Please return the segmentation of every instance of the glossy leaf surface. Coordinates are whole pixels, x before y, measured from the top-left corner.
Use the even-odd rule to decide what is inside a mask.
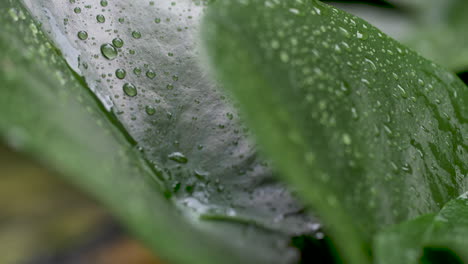
[[[466,250],[468,247],[468,198],[466,194],[446,204],[439,213],[428,215],[415,219],[392,228],[377,236],[375,249],[376,263],[381,264],[399,263],[406,264],[431,263],[451,263],[455,264],[468,262],[468,253]]]
[[[270,1],[240,0],[236,1],[221,1],[211,7],[205,22],[203,36],[206,53],[215,74],[240,102],[251,127],[256,131],[258,140],[287,179],[296,186],[304,199],[318,211],[346,259],[351,263],[365,263],[369,261],[368,246],[376,232],[383,228],[427,213],[436,212],[448,201],[464,192],[466,184],[468,139],[466,133],[468,127],[467,92],[465,85],[455,76],[406,48],[361,19],[316,1]]]

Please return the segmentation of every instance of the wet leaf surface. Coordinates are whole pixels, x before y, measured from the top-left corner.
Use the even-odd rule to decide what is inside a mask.
[[[436,214],[426,215],[394,227],[379,234],[376,239],[375,246],[376,263],[380,264],[401,263],[415,264],[422,263],[451,263],[455,264],[468,262],[468,253],[466,250],[468,247],[468,198],[466,193],[458,198],[449,202]]]
[[[317,1],[264,1],[242,0],[217,3],[212,6],[204,24],[204,44],[214,73],[239,100],[251,127],[255,130],[258,140],[288,181],[293,184],[308,204],[314,207],[324,220],[333,239],[348,263],[370,263],[368,252],[373,236],[384,227],[417,217],[422,214],[437,212],[447,202],[466,191],[467,155],[467,88],[457,77],[413,52],[362,20]]]

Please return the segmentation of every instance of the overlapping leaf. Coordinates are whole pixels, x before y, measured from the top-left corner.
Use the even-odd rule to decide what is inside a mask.
[[[457,77],[411,51],[360,19],[317,1],[285,1],[240,0],[236,1],[220,1],[211,8],[204,25],[204,40],[207,56],[217,77],[237,96],[259,141],[287,179],[297,187],[305,201],[316,208],[323,218],[345,258],[351,263],[369,263],[368,246],[376,232],[389,225],[398,223],[426,213],[437,212],[445,203],[463,193],[466,185],[468,138],[466,134],[468,127],[468,99],[466,87]]]
[[[468,262],[468,253],[466,249],[468,248],[468,198],[466,194],[449,202],[439,213],[435,214],[427,215],[392,228],[382,233],[377,237],[375,249],[376,263],[381,264],[406,263],[410,264],[425,263],[451,263],[455,264]]]

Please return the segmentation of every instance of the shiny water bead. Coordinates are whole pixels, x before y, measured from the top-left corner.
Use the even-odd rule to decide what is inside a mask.
[[[141,68],[137,67],[135,67],[133,71],[135,75],[140,76],[142,72]]]
[[[150,106],[146,106],[145,109],[146,113],[151,116],[155,114],[156,113],[156,109],[154,107]]]
[[[168,155],[168,159],[169,159],[178,163],[184,164],[188,162],[188,161],[187,157],[183,154],[179,152],[175,152]]]
[[[117,69],[115,73],[116,77],[120,79],[124,79],[126,76],[126,71],[123,69]]]
[[[138,39],[140,39],[142,37],[141,33],[137,31],[133,31],[132,34],[133,38]]]
[[[146,76],[151,79],[154,79],[156,77],[156,73],[154,71],[150,70],[149,70],[146,72]]]
[[[88,37],[88,33],[85,31],[79,31],[77,35],[80,40],[86,40]]]
[[[123,90],[125,94],[131,97],[135,97],[137,94],[137,90],[135,86],[133,84],[129,83],[125,83],[123,86]]]
[[[100,23],[105,23],[105,16],[101,14],[100,14],[96,16],[96,20]]]
[[[112,42],[112,43],[116,48],[120,48],[123,47],[124,43],[122,39],[118,38],[114,38]]]
[[[118,53],[116,49],[113,45],[106,43],[101,46],[101,52],[104,57],[110,60],[112,60],[116,58],[118,54]]]

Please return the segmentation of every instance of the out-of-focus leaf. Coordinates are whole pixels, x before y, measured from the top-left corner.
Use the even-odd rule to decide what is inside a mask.
[[[189,55],[175,52],[170,56],[171,49],[193,52],[186,42],[171,35],[188,29],[184,26],[179,29],[170,27],[151,37],[147,34],[158,32],[153,11],[148,11],[149,18],[140,14],[150,8],[170,12],[161,16],[162,24],[170,20],[179,21],[179,15],[184,15],[183,21],[192,21],[190,9],[201,11],[191,2],[173,14],[169,10],[177,9],[167,2],[165,7],[113,1],[105,8],[106,1],[90,4],[93,9],[83,3],[44,1],[44,6],[36,6],[34,11],[43,12],[52,22],[42,24],[62,50],[58,51],[43,34],[41,29],[17,1],[3,1],[0,5],[2,29],[0,33],[0,82],[2,95],[0,99],[0,135],[9,144],[40,159],[44,163],[56,169],[104,203],[135,233],[157,251],[162,258],[181,263],[287,263],[297,261],[298,253],[289,244],[290,237],[299,234],[310,233],[317,228],[285,188],[271,180],[271,172],[257,159],[252,146],[241,131],[241,127],[230,123],[229,107],[220,93],[216,93],[213,86],[203,86],[201,71],[183,63],[194,61]],[[89,13],[110,9],[111,3],[117,5],[114,16],[106,15],[106,25],[118,25],[119,16],[123,16],[121,35],[82,20],[91,16],[96,21],[96,16]],[[100,53],[101,44],[111,42],[117,35],[124,40],[125,49],[119,50],[120,56],[113,61],[105,60]],[[97,96],[88,90],[81,78],[72,72],[62,58],[62,54],[69,59],[70,66],[78,72],[81,68]],[[137,85],[139,95],[137,99],[124,95],[122,84],[129,81]],[[124,81],[114,79],[113,74],[118,67],[110,62],[121,62],[128,74]],[[97,99],[114,100],[113,112],[108,112]],[[79,50],[72,47],[78,43],[82,44],[79,65],[70,56]],[[139,46],[135,42],[147,43],[152,39],[168,41],[165,45],[151,44]],[[87,30],[88,40],[84,43],[76,36],[79,30]],[[157,82],[145,76],[151,68],[157,73]],[[127,58],[130,49],[141,55],[132,60]],[[131,73],[133,67],[144,70],[140,77]],[[50,11],[65,12],[64,17],[54,17]],[[63,32],[56,28],[60,25],[74,25]],[[127,30],[131,19],[140,27]],[[142,34],[141,38],[132,36],[132,32],[137,30]],[[154,106],[156,110],[154,117],[150,108],[144,106]],[[166,54],[165,59],[157,59],[158,54]],[[109,93],[98,93],[100,89],[108,89]],[[68,32],[75,40],[67,41]],[[46,4],[50,4],[57,9],[48,9]],[[174,90],[168,89],[168,84],[174,85]],[[76,22],[72,15],[81,16]],[[164,95],[158,96],[155,89]]]
[[[453,264],[462,263],[468,263],[468,253],[466,250],[468,247],[468,198],[466,194],[447,203],[438,214],[426,215],[394,227],[379,234],[376,239],[375,244],[375,251],[376,263],[381,264],[392,264],[396,263],[407,264],[430,263],[449,263]],[[441,257],[444,262],[437,262],[436,257]],[[431,252],[438,252],[431,255]]]
[[[316,1],[286,1],[239,0],[235,1],[219,1],[210,8],[204,26],[203,38],[207,57],[215,74],[227,88],[237,96],[259,141],[289,182],[293,183],[304,199],[320,213],[339,249],[348,263],[369,263],[366,249],[374,234],[383,228],[427,213],[436,212],[448,201],[460,195],[465,190],[468,152],[468,99],[466,87],[457,77],[411,51],[361,19]]]

